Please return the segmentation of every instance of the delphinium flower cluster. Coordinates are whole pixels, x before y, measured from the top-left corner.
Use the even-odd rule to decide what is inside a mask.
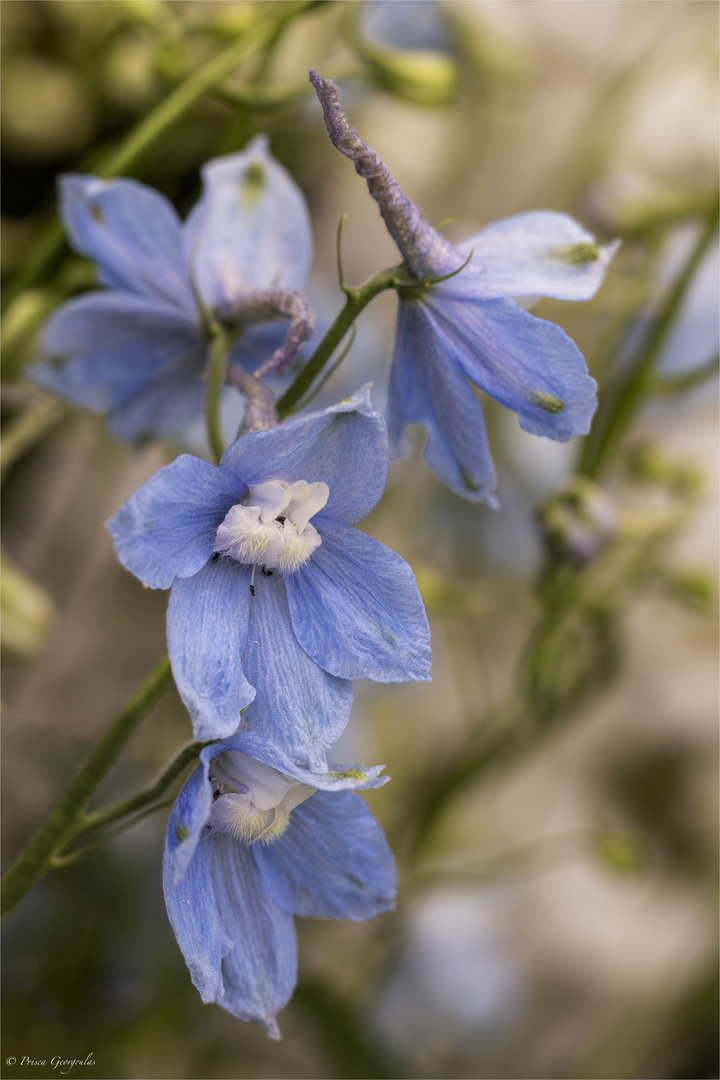
[[[32,378],[67,401],[104,413],[115,436],[133,441],[175,435],[204,412],[212,461],[183,453],[139,488],[108,523],[119,561],[148,588],[170,589],[166,637],[173,678],[203,747],[172,811],[166,839],[164,886],[168,914],[194,982],[203,997],[279,1036],[276,1018],[297,982],[293,916],[369,919],[394,906],[396,870],[385,837],[358,793],[386,783],[380,766],[337,764],[332,750],[349,720],[354,679],[395,682],[430,678],[430,631],[413,573],[403,558],[355,527],[383,497],[390,449],[402,453],[405,426],[419,423],[427,432],[426,461],[444,483],[464,497],[496,505],[494,472],[476,386],[516,413],[525,431],[562,441],[587,432],[595,406],[595,385],[578,350],[560,328],[528,313],[514,298],[540,295],[575,301],[591,298],[600,285],[616,245],[600,246],[581,226],[559,212],[530,212],[498,222],[456,247],[429,225],[345,118],[334,82],[311,73],[330,139],[365,179],[402,261],[353,293],[354,315],[382,289],[395,289],[399,304],[386,420],[372,407],[370,386],[323,411],[291,413],[341,342],[352,320],[339,315],[309,359],[303,352],[315,322],[304,288],[312,253],[311,226],[302,194],[259,136],[243,151],[206,164],[201,198],[184,223],[164,197],[135,181],[68,175],[61,180],[61,213],[71,246],[96,264],[100,289],[67,302],[49,321]],[[237,440],[224,447],[218,419],[221,396],[241,393],[245,417]],[[278,377],[300,367],[296,382],[280,395]]]

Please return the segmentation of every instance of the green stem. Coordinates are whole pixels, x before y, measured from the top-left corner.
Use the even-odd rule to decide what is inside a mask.
[[[104,827],[141,810],[159,798],[174,781],[198,755],[205,746],[209,745],[209,741],[195,741],[184,746],[165,768],[153,784],[127,799],[100,810],[87,813],[75,835],[80,836]]]
[[[197,101],[227,78],[240,64],[258,48],[268,42],[299,14],[315,6],[313,0],[287,0],[270,10],[236,42],[197,70],[179,86],[140,122],[117,151],[107,157],[96,171],[99,176],[108,178],[130,170],[153,143],[184,116]],[[24,268],[4,293],[2,307],[3,312],[19,293],[36,281],[61,248],[64,234],[61,224],[54,219],[41,237],[33,254]]]
[[[91,851],[96,849],[115,837],[131,828],[139,822],[157,811],[167,808],[175,802],[174,796],[147,807],[128,820],[124,820],[114,828],[103,832],[98,836],[92,836],[67,854],[56,855],[51,861],[50,869],[62,869],[74,863]]]
[[[362,310],[381,292],[391,288],[395,288],[406,280],[407,272],[402,265],[381,271],[364,285],[356,289],[346,289],[346,302],[313,354],[291,385],[277,401],[277,412],[280,420],[288,416],[310,388]]]
[[[42,397],[8,423],[0,441],[1,475],[3,479],[13,464],[45,436],[44,435],[62,419],[66,413],[65,406],[57,400],[47,397]]]
[[[214,96],[227,104],[244,109],[269,110],[280,109],[314,93],[314,89],[307,78],[300,81],[276,85],[268,85],[251,83],[227,84],[217,87],[213,92]],[[345,69],[340,69],[331,75],[334,81],[366,78],[365,70],[356,66],[349,67]]]
[[[3,913],[13,908],[38,879],[50,868],[52,861],[67,845],[75,833],[83,811],[102,780],[115,762],[132,735],[173,681],[167,655],[157,666],[115,719],[82,768],[69,785],[55,808],[3,879],[0,909]]]
[[[215,462],[218,465],[225,448],[222,434],[220,418],[220,406],[227,368],[228,345],[225,334],[220,328],[215,328],[209,348],[206,375],[205,419],[208,442]]]
[[[649,391],[656,395],[670,395],[687,391],[718,375],[720,368],[720,355],[718,353],[708,361],[688,371],[674,376],[656,377],[649,383]]]
[[[616,391],[606,397],[598,413],[594,430],[586,441],[579,468],[581,474],[593,477],[597,475],[629,426],[649,387],[651,371],[698,268],[707,251],[717,235],[718,219],[718,206],[714,205],[706,220],[705,225],[695,245],[656,319],[648,339]]]

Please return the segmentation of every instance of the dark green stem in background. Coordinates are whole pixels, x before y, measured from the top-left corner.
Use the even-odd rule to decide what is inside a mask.
[[[172,682],[169,660],[166,656],[156,667],[113,722],[80,771],[60,798],[57,805],[33,839],[3,879],[0,907],[2,914],[13,908],[38,879],[49,869],[54,859],[75,835],[85,807],[133,734]]]
[[[381,292],[391,288],[395,288],[408,280],[408,273],[402,265],[381,271],[365,284],[356,289],[345,288],[346,302],[315,351],[294,381],[277,402],[277,414],[281,420],[290,414],[310,388],[327,363],[362,310]]]
[[[277,37],[296,16],[316,6],[314,0],[287,0],[272,8],[236,42],[202,66],[173,91],[136,126],[119,149],[107,157],[95,171],[102,178],[110,178],[124,172],[129,172],[148,149],[171,127],[184,117],[191,107],[202,97],[217,86],[234,71],[256,50]],[[54,220],[41,237],[31,258],[4,293],[2,307],[4,312],[18,294],[35,282],[52,261],[62,245],[63,231],[60,221]]]
[[[579,469],[580,474],[593,477],[599,474],[610,454],[627,430],[647,391],[651,389],[650,379],[653,366],[657,360],[668,333],[680,308],[700,263],[717,235],[718,223],[718,205],[716,200],[699,237],[682,270],[657,316],[647,341],[629,367],[627,373],[614,386],[610,385],[602,401],[592,430],[585,443]]]

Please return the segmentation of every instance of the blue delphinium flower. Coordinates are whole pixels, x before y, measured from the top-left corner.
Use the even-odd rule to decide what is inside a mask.
[[[429,678],[430,651],[427,621],[412,571],[400,557],[352,526],[374,508],[384,488],[389,459],[384,418],[371,409],[367,387],[339,405],[238,439],[225,452],[218,467],[185,454],[151,477],[108,523],[120,562],[151,588],[172,588],[168,612],[168,649],[177,688],[191,714],[197,738],[225,738],[243,725],[274,740],[293,760],[323,769],[325,750],[337,740],[348,719],[354,678],[368,678],[381,682]]]
[[[587,432],[596,404],[596,386],[577,347],[559,327],[530,315],[510,297],[545,296],[574,301],[590,299],[598,289],[617,244],[598,246],[592,236],[565,214],[544,211],[521,214],[490,226],[466,242],[455,247],[432,228],[397,186],[384,165],[349,125],[339,105],[336,87],[313,72],[310,77],[323,107],[325,123],[334,146],[355,162],[356,171],[364,178],[416,284],[399,290],[399,310],[389,389],[388,424],[394,450],[402,452],[406,424],[421,423],[427,433],[426,461],[442,480],[465,497],[494,504],[495,479],[481,408],[470,383],[517,413],[525,431],[562,441]]]
[[[78,405],[108,414],[111,430],[122,439],[172,435],[202,412],[209,319],[242,332],[229,357],[230,370],[255,371],[279,349],[277,363],[288,365],[312,330],[312,315],[300,294],[313,254],[308,212],[301,191],[269,152],[265,136],[257,136],[243,152],[214,160],[203,166],[203,195],[184,224],[163,195],[131,179],[103,180],[91,176],[67,175],[60,179],[60,212],[73,248],[97,264],[100,285],[106,288],[69,301],[58,310],[45,327],[41,360],[29,368],[29,375],[45,388]],[[282,348],[285,331],[274,319],[292,320],[286,349]]]
[[[275,1016],[290,1000],[296,981],[295,915],[364,921],[394,906],[396,877],[394,862],[383,833],[362,799],[350,790],[378,787],[388,779],[378,775],[383,767],[364,768],[339,766],[318,774],[297,767],[271,743],[247,731],[203,749],[200,764],[179,794],[169,821],[164,862],[164,890],[169,917],[192,977],[205,1002],[216,1002],[241,1019],[255,1021],[274,1038],[280,1038]]]

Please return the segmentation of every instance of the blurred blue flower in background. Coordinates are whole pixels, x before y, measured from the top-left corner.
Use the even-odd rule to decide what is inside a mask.
[[[383,417],[371,409],[368,387],[340,404],[275,428],[244,435],[225,451],[219,467],[185,454],[158,472],[127,501],[108,524],[121,563],[151,588],[172,588],[168,612],[168,647],[177,688],[192,716],[197,738],[223,738],[239,730],[241,709],[245,726],[274,740],[293,760],[324,769],[324,751],[336,741],[347,723],[352,697],[351,679],[368,678],[381,682],[429,678],[429,628],[413,573],[400,557],[352,526],[375,506],[384,490],[388,464],[387,434]]]
[[[457,247],[434,230],[399,188],[383,164],[348,123],[340,107],[335,84],[311,72],[311,79],[320,99],[328,132],[335,146],[355,162],[356,171],[366,179],[388,229],[417,283],[399,287],[399,310],[389,391],[388,428],[395,451],[401,454],[406,424],[421,423],[427,433],[426,461],[443,481],[463,496],[495,505],[495,476],[480,406],[473,385],[517,413],[525,431],[562,441],[587,432],[596,406],[596,386],[577,347],[559,327],[530,315],[510,297],[546,296],[566,300],[587,300],[597,292],[618,243],[601,246],[582,227],[564,214],[546,211],[521,214],[496,223]]]
[[[205,1002],[216,1002],[241,1019],[259,1023],[272,1038],[280,1038],[275,1017],[291,998],[298,973],[293,915],[364,921],[394,906],[396,882],[395,863],[382,831],[363,802],[351,789],[379,787],[389,778],[379,776],[383,766],[368,768],[338,766],[320,775],[297,767],[271,743],[246,731],[204,749],[200,764],[179,794],[168,825],[164,865],[164,891],[169,918],[194,982]]]
[[[60,180],[61,212],[73,248],[97,264],[100,283],[108,291],[86,294],[63,305],[47,324],[42,344],[43,358],[28,369],[32,378],[45,388],[78,405],[109,414],[110,427],[117,436],[128,440],[174,434],[202,412],[209,317],[237,329],[239,336],[228,358],[230,364],[254,371],[281,346],[287,331],[272,320],[288,317],[288,291],[302,288],[312,259],[312,240],[305,198],[285,170],[271,157],[265,136],[257,136],[242,153],[216,159],[203,166],[203,195],[184,224],[163,195],[131,179],[101,180],[91,176],[67,175]]]

